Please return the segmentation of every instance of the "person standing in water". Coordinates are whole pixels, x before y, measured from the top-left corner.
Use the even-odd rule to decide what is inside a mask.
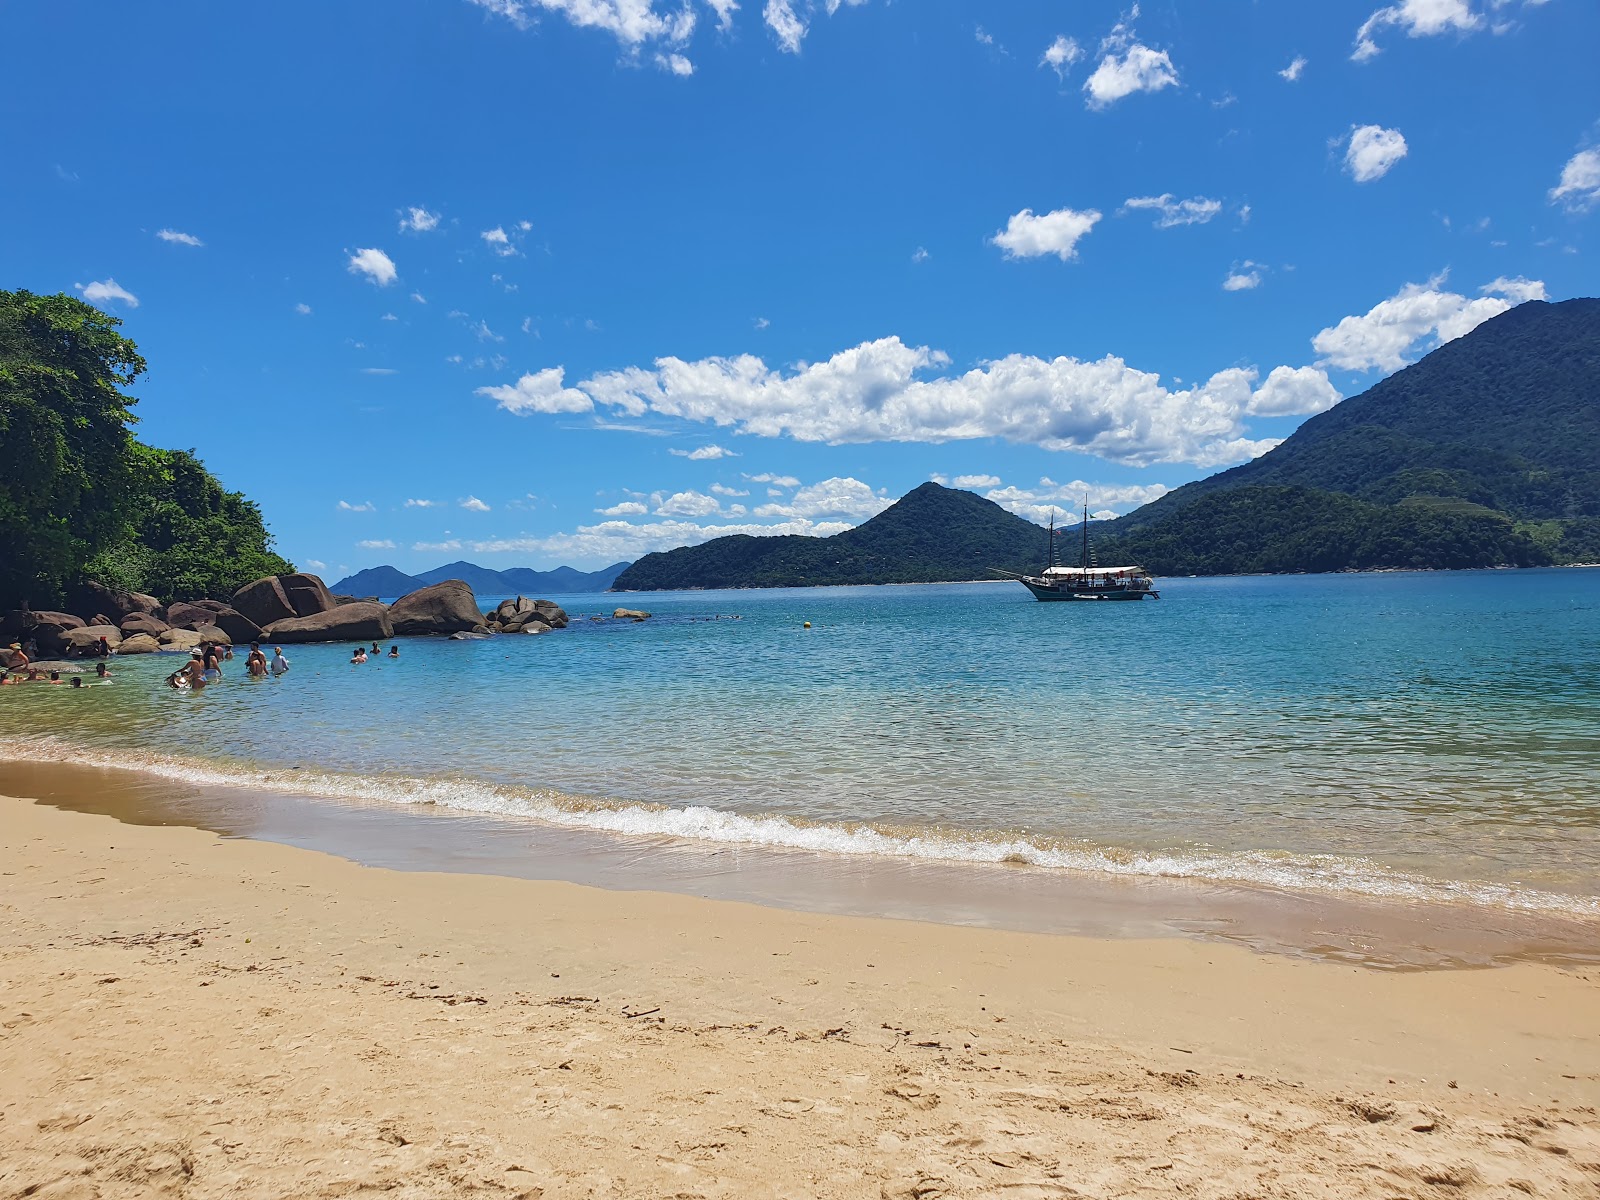
[[[400,656],[398,643],[391,646],[388,656],[391,659],[398,659]]]
[[[290,669],[290,663],[284,656],[281,646],[276,646],[274,650],[274,657],[271,663],[271,669],[274,679],[279,678]]]
[[[246,662],[247,674],[254,678],[264,678],[268,672],[268,666],[267,661],[258,643],[252,643]]]

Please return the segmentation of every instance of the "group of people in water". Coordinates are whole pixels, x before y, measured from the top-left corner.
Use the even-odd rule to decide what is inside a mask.
[[[223,664],[235,658],[232,645],[206,643],[192,651],[190,660],[186,665],[167,677],[167,686],[179,690],[199,690],[223,679]],[[259,643],[252,643],[246,661],[246,673],[251,678],[280,677],[289,671],[290,665],[280,646],[273,647],[273,658],[269,662]]]
[[[13,643],[11,649],[15,652],[13,664],[8,668],[0,668],[0,686],[12,686],[35,682],[78,687],[84,686],[84,680],[77,674],[73,674],[70,679],[62,679],[60,670],[50,670],[47,679],[44,671],[32,664],[31,660],[21,649],[19,644]],[[97,663],[92,683],[110,683],[112,674],[107,664],[103,661]]]
[[[206,642],[192,650],[189,661],[164,679],[166,686],[175,690],[199,690],[224,679],[224,665],[236,657],[231,644]],[[11,665],[0,670],[0,685],[10,686],[30,682],[44,682],[81,687],[85,681],[76,674],[65,680],[59,670],[48,671],[48,680],[20,643],[11,643]],[[275,646],[270,661],[259,643],[252,642],[244,665],[249,678],[280,678],[291,669],[281,646]],[[390,645],[386,657],[378,641],[373,641],[369,655],[366,645],[357,645],[350,660],[351,665],[362,664],[380,657],[396,660],[400,657],[399,645]],[[93,682],[110,682],[111,672],[105,660],[113,652],[102,638]],[[90,654],[94,656],[97,648],[91,648]]]

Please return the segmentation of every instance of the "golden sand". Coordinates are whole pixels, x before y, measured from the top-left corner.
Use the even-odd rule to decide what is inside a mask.
[[[498,878],[377,871],[317,853],[177,828],[152,828],[0,798],[0,1197],[289,1196],[761,1197],[1380,1196],[1596,1196],[1600,1179],[1600,973],[1533,963],[1482,971],[1386,973],[1180,940],[1108,941],[769,910],[735,903]]]

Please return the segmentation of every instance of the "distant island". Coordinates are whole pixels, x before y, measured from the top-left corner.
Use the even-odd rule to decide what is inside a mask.
[[[610,590],[615,580],[630,564],[619,562],[593,572],[582,572],[565,565],[546,572],[520,567],[499,571],[463,561],[458,561],[415,575],[408,575],[389,565],[367,568],[330,585],[334,593],[361,596],[398,597],[449,579],[463,580],[478,595],[503,595],[593,592]]]
[[[370,566],[333,584],[333,591],[343,595],[404,595],[448,579],[462,579],[477,595],[546,595],[553,592],[606,592],[627,567],[627,563],[612,563],[595,571],[579,571],[569,566],[557,566],[554,571],[535,571],[529,566],[513,566],[501,572],[473,562],[446,563],[422,574],[407,574],[390,566]]]
[[[1600,299],[1577,299],[1555,304],[1532,301],[1503,314],[1301,426],[1281,445],[1256,460],[1181,487],[1129,514],[1090,527],[1099,562],[1137,563],[1161,575],[1526,566],[1600,561]],[[615,590],[928,582],[992,577],[989,569],[1037,568],[1049,554],[1047,532],[980,497],[929,483],[855,529],[828,538],[733,536],[643,557],[616,578]]]

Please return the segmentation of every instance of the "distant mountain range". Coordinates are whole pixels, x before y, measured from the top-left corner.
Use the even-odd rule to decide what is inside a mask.
[[[541,596],[549,594],[606,591],[629,564],[621,561],[595,572],[582,572],[565,565],[549,571],[515,568],[499,571],[463,561],[457,561],[414,576],[387,565],[366,569],[330,585],[333,592],[344,595],[398,597],[428,585],[448,579],[462,579],[479,595],[517,595]]]
[[[1556,304],[1532,301],[1509,311],[1302,425],[1276,449],[1248,463],[1181,487],[1128,515],[1091,526],[1098,562],[1137,563],[1162,575],[1316,571],[1380,568],[1460,568],[1600,561],[1600,299],[1576,299]],[[929,483],[856,529],[827,538],[734,536],[643,557],[616,578],[616,590],[880,583],[985,578],[989,568],[1038,568],[1047,558],[1046,531],[973,494]],[[1072,539],[1062,545],[1066,561],[1076,561]]]

